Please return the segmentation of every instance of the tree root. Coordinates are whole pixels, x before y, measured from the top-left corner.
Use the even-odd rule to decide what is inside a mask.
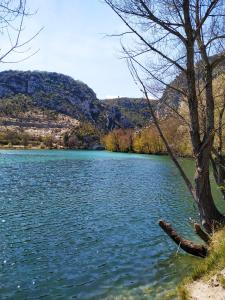
[[[178,235],[176,231],[172,228],[171,224],[165,222],[164,220],[160,220],[159,223],[159,225],[170,238],[182,249],[186,252],[195,256],[202,257],[202,258],[206,257],[208,250],[208,249],[205,245],[197,244],[196,244],[189,240],[187,240]]]

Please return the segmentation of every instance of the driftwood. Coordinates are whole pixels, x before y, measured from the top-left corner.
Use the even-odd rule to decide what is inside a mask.
[[[204,231],[198,223],[194,223],[194,226],[196,234],[206,243],[209,244],[211,240],[210,236]]]
[[[196,244],[189,240],[187,240],[178,235],[176,231],[172,228],[171,224],[167,223],[163,220],[159,220],[159,225],[170,238],[182,249],[188,253],[193,255],[195,256],[202,257],[202,258],[206,257],[207,253],[208,250],[206,246],[200,244]]]

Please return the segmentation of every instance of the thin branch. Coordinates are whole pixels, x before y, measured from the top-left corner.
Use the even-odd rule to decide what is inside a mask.
[[[201,20],[197,26],[195,33],[195,38],[196,38],[198,34],[199,36],[199,33],[203,25],[206,21],[212,11],[218,2],[220,0],[212,0],[204,16]]]
[[[124,36],[128,34],[135,34],[131,31],[126,31],[128,32],[125,32],[117,34],[107,34],[103,35],[106,37],[120,37]]]
[[[127,55],[129,59],[131,59],[140,67],[147,73],[155,80],[159,82],[168,88],[169,88],[176,91],[180,93],[184,96],[186,97],[187,95],[185,92],[180,89],[177,88],[172,85],[167,83],[156,76],[148,69],[141,64],[136,58],[135,60],[135,57],[130,55],[124,46],[122,45],[123,50]]]
[[[157,118],[154,111],[145,86],[143,82],[139,76],[136,69],[135,68],[131,59],[131,61],[130,61],[133,72],[133,74],[132,75],[134,79],[136,78],[142,87],[141,91],[143,92],[147,101],[148,105],[150,111],[155,125],[164,144],[166,148],[169,155],[178,169],[181,175],[185,182],[188,189],[195,201],[197,201],[196,196],[196,192],[187,176],[178,161],[169,145],[162,131]]]
[[[165,59],[176,66],[179,69],[183,72],[187,72],[186,71],[182,66],[172,59],[159,50],[154,47],[148,42],[144,39],[142,35],[137,32],[125,19],[117,10],[112,3],[109,2],[111,1],[106,0],[105,1],[112,9],[121,19],[128,28],[139,37],[140,40],[145,44],[154,52],[158,54]]]
[[[168,26],[166,23],[156,17],[148,7],[143,0],[140,0],[140,2],[144,9],[147,11],[149,19],[157,24],[167,31],[176,36],[185,44],[186,44],[186,40],[184,36],[183,36],[177,31]],[[183,24],[180,24],[180,26],[183,26]],[[177,23],[174,25],[178,25]]]
[[[28,56],[27,56],[22,59],[14,61],[2,61],[4,60],[0,61],[0,63],[7,64],[13,64],[22,62],[27,60],[37,54],[40,50],[39,48],[38,50],[37,50],[33,53]]]

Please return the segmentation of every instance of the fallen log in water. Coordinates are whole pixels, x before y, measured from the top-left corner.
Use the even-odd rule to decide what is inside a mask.
[[[167,223],[163,220],[159,220],[159,225],[170,238],[182,249],[186,252],[195,256],[202,257],[202,258],[206,257],[208,250],[206,246],[201,244],[196,244],[189,240],[187,240],[178,235],[178,233],[172,228],[171,224]]]

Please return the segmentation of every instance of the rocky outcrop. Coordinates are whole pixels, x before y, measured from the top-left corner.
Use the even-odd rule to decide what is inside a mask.
[[[12,98],[21,94],[30,98],[35,106],[52,110],[72,117],[82,122],[90,122],[102,130],[107,131],[117,127],[127,128],[128,127],[135,126],[122,112],[117,106],[109,106],[103,101],[98,100],[94,91],[84,83],[62,74],[49,72],[31,71],[4,71],[0,73],[0,99]]]
[[[48,108],[73,117],[77,119],[84,119],[96,122],[101,112],[101,105],[99,105],[96,95],[92,89],[82,82],[74,80],[71,77],[56,73],[47,72],[29,71],[25,72],[19,71],[5,71],[0,73],[0,98],[5,98],[19,94],[30,96],[34,104],[40,107]]]
[[[123,98],[108,99],[104,100],[104,104],[107,110],[110,111],[110,115],[111,119],[108,119],[109,127],[113,126],[114,120],[118,122],[119,124],[123,124],[123,127],[128,128],[133,128],[147,126],[152,119],[147,100],[142,98],[131,98],[121,97]],[[158,102],[158,100],[152,100],[152,104],[156,109]]]
[[[186,77],[182,72],[176,76],[174,80],[173,80],[169,83],[171,87],[166,87],[159,102],[157,110],[162,117],[164,117],[168,114],[171,113],[171,109],[168,107],[171,107],[176,110],[178,109],[183,99],[182,93],[178,91],[180,90],[184,92],[188,91],[187,90],[187,86]],[[196,81],[203,82],[204,70],[204,65],[201,60],[196,63],[195,73],[196,71]],[[224,60],[214,69],[213,76],[214,79],[218,76],[225,73],[225,60]],[[211,61],[218,57],[215,55],[210,58]]]

